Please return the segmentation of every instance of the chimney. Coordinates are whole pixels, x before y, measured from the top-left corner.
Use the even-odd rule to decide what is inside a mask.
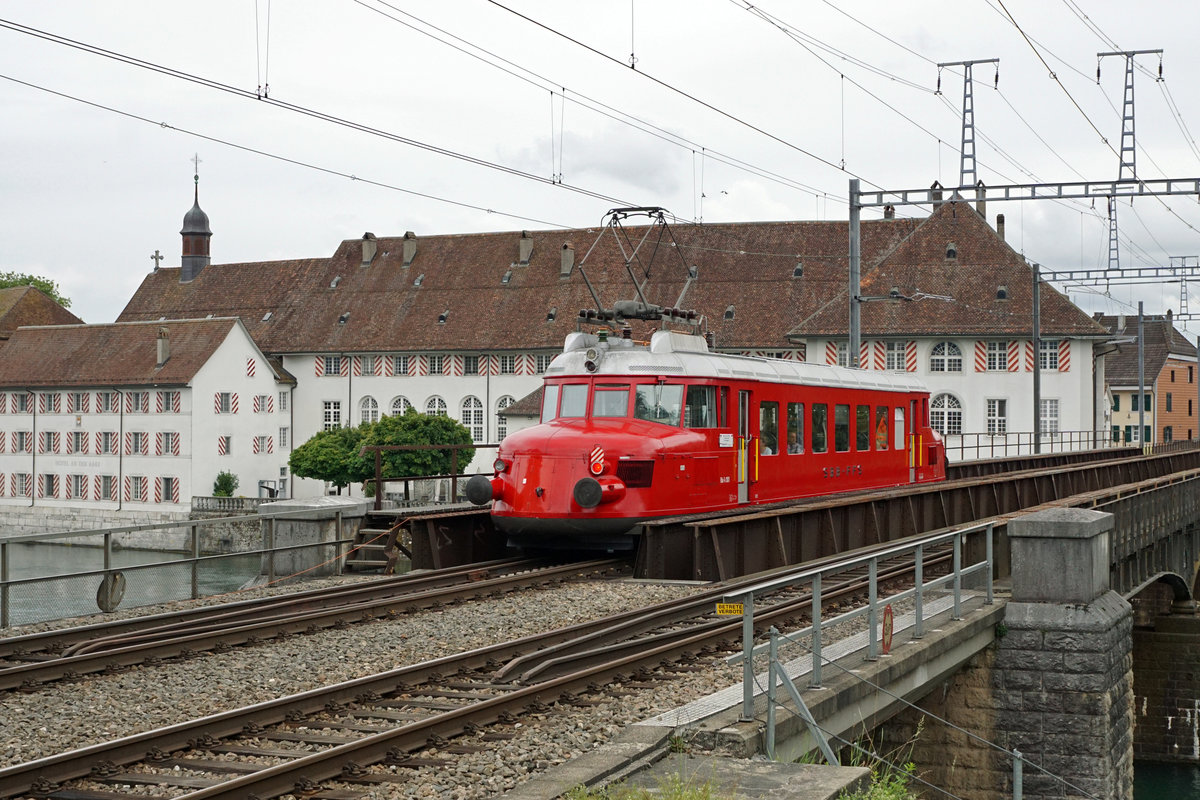
[[[1118,333],[1123,333],[1126,327],[1126,318],[1124,314],[1122,314],[1117,316],[1116,331]]]
[[[893,204],[888,204],[884,206],[884,219],[890,220],[895,218],[895,208]]]
[[[571,275],[574,265],[574,249],[572,244],[568,242],[562,245],[560,270],[560,278],[567,277]]]
[[[156,353],[157,357],[156,362],[156,367],[162,367],[170,358],[169,332],[167,327],[160,327],[157,335],[156,346]]]
[[[361,266],[365,267],[371,264],[377,252],[378,247],[376,238],[374,234],[370,232],[365,232],[362,238],[362,259]]]
[[[518,266],[528,266],[530,258],[533,248],[533,241],[529,231],[522,231],[519,243],[519,253]]]
[[[1005,214],[998,214],[996,218],[996,230],[999,237],[1002,241],[1005,239]]]
[[[408,268],[412,264],[416,254],[417,246],[416,235],[411,230],[404,233],[403,242],[402,267]]]
[[[940,207],[942,203],[943,198],[942,185],[936,180],[931,186],[930,195],[934,208]]]
[[[976,185],[976,209],[982,218],[986,220],[986,191],[984,182],[980,179]]]

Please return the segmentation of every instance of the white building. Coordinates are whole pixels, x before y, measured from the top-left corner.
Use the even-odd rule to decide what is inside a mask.
[[[287,492],[286,468],[290,435],[292,381],[271,365],[236,317],[215,319],[18,328],[6,345],[0,364],[0,509],[66,510],[77,520],[110,519],[112,511],[140,511],[145,519],[169,519],[187,515],[193,495],[211,495],[218,474],[226,470],[239,478],[238,495],[259,496],[259,488]]]

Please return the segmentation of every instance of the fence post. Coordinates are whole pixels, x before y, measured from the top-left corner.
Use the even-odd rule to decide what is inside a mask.
[[[1023,763],[1021,753],[1015,749],[1012,751],[1013,759],[1013,796],[1014,800],[1022,800],[1023,796]]]
[[[953,610],[952,619],[957,620],[962,619],[961,609],[962,567],[962,534],[956,533],[953,538]]]
[[[9,614],[10,588],[8,584],[9,576],[8,543],[0,540],[0,628],[8,628],[10,620]]]
[[[273,585],[275,578],[275,552],[274,548],[275,538],[275,526],[276,518],[271,516],[268,520],[265,548],[267,552],[268,572],[268,583]]]
[[[877,636],[878,614],[877,610],[878,594],[878,558],[872,558],[869,563],[868,577],[869,581],[868,592],[868,648],[867,661],[873,661],[878,660],[878,645]]]
[[[821,682],[821,576],[819,572],[813,575],[812,584],[812,644],[811,648],[812,656],[812,670],[810,676],[809,688],[820,688]]]
[[[915,591],[914,604],[915,625],[913,635],[913,639],[919,639],[923,637],[924,631],[923,608],[923,592],[924,588],[923,571],[923,557],[924,549],[922,545],[918,545],[915,552],[914,561],[914,587]]]
[[[742,636],[743,640],[743,705],[741,721],[753,721],[753,691],[754,685],[753,662],[754,633],[753,626],[753,594],[746,594],[743,606]]]
[[[198,525],[193,522],[190,526],[191,552],[192,561],[191,566],[191,599],[199,599],[199,582],[198,577],[199,565],[198,560],[200,551]]]
[[[986,605],[994,605],[994,548],[993,541],[994,523],[988,523],[985,534],[986,538],[986,553],[987,571],[986,594]]]
[[[770,632],[768,683],[766,692],[767,700],[767,723],[766,756],[771,760],[775,759],[776,706],[776,687],[778,663],[778,630],[772,625]]]

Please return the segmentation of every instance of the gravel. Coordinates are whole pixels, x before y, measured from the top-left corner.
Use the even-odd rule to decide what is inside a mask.
[[[90,676],[76,683],[60,682],[29,694],[12,692],[0,696],[0,766],[10,765],[235,708],[522,636],[698,592],[695,586],[627,581],[595,581],[548,588],[382,621],[195,657],[107,676]],[[597,705],[522,716],[514,739],[488,743],[485,752],[447,756],[453,763],[440,768],[394,769],[405,781],[365,789],[372,798],[429,798],[457,800],[495,796],[540,772],[608,742],[628,724],[668,711],[740,680],[740,670],[717,659],[700,671],[688,672],[645,688],[600,697]],[[152,613],[193,606],[195,602],[167,604],[118,614]],[[5,631],[10,635],[64,625],[54,623]],[[305,588],[362,578],[305,582]],[[280,593],[280,588],[247,592],[244,596]],[[420,755],[435,758],[439,753],[426,751]]]

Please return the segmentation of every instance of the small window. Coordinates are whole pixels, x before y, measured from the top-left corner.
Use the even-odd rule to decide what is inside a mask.
[[[288,411],[289,395],[287,391],[281,391],[279,394],[279,408],[282,413]]]
[[[889,449],[889,431],[888,427],[889,415],[889,411],[887,406],[877,406],[876,411],[875,440],[875,446],[877,450],[885,450]]]
[[[727,321],[734,319],[735,313],[734,307],[731,303],[727,308],[724,313],[723,319]]]
[[[430,355],[428,358],[428,375],[440,375],[444,374],[444,355]]]
[[[463,357],[464,363],[464,375],[477,375],[480,373],[479,366],[480,360],[478,355],[469,355]]]
[[[405,414],[413,407],[409,400],[403,396],[398,396],[391,401],[390,408],[390,416],[401,416]]]
[[[537,374],[541,374],[545,373],[554,357],[554,354],[537,354],[535,357],[535,366]]]
[[[823,403],[814,403],[812,407],[811,424],[812,448],[813,453],[824,453],[828,451],[828,405]]]
[[[560,385],[546,385],[543,392],[541,422],[547,422],[556,418],[560,389]]]
[[[951,242],[946,245],[945,255],[946,259],[956,259],[958,255],[957,250],[956,243]]]
[[[516,370],[516,355],[501,355],[499,358],[499,369],[501,374],[515,374]]]
[[[482,402],[476,397],[469,396],[463,399],[460,408],[460,423],[470,431],[473,443],[483,443],[485,434],[484,429],[484,414]]]
[[[1165,404],[1165,410],[1169,412],[1173,411],[1173,400],[1172,393],[1168,392],[1164,396]]]
[[[341,414],[340,401],[323,401],[323,429],[327,431],[341,426]]]
[[[1112,401],[1112,411],[1120,411],[1120,394],[1113,394]]]
[[[289,444],[289,427],[280,427],[278,435],[281,449],[287,450]]]
[[[586,413],[586,406],[588,390],[587,384],[566,384],[561,386],[561,403],[558,417],[584,417]]]
[[[593,400],[593,417],[624,417],[628,415],[629,403],[629,385],[615,385],[598,384],[595,388]]]
[[[848,452],[850,448],[850,406],[847,404],[837,404],[835,407],[835,450],[838,452]]]
[[[798,263],[793,267],[792,278],[798,278],[803,276],[803,263]]]
[[[688,385],[686,395],[684,426],[690,428],[715,428],[718,424],[716,387],[701,385]]]
[[[439,396],[434,395],[428,399],[425,408],[425,413],[430,416],[448,416],[447,406],[445,400]]]
[[[804,403],[787,403],[787,454],[799,454],[804,452]]]
[[[661,423],[672,426],[679,426],[683,396],[683,386],[679,384],[643,384],[637,386],[634,407],[635,418]]]
[[[759,450],[762,455],[777,455],[779,451],[779,439],[778,410],[780,405],[776,402],[761,402],[760,407],[760,445]]]
[[[379,408],[377,400],[370,396],[364,396],[360,402],[360,423],[376,423],[379,419]]]
[[[401,355],[399,356],[394,356],[393,359],[394,375],[399,376],[407,376],[409,373],[409,356],[405,355]]]
[[[856,451],[870,451],[871,429],[871,410],[869,406],[865,405],[857,405],[856,410],[855,431]]]

